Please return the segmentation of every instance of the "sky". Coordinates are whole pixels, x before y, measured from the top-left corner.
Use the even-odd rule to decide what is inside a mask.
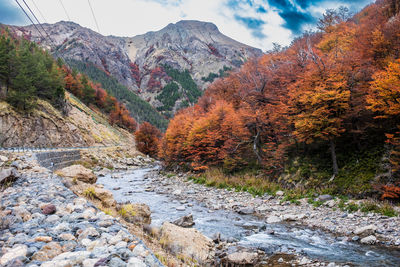
[[[316,28],[316,23],[326,9],[335,9],[341,6],[345,6],[354,13],[360,10],[365,6],[373,2],[373,0],[224,0],[17,0],[28,11],[23,1],[29,6],[41,23],[45,22],[52,23],[70,20],[105,35],[126,36],[130,37],[150,31],[158,31],[170,23],[175,23],[181,20],[200,20],[214,23],[222,33],[238,41],[261,49],[266,51],[272,48],[274,43],[286,46],[290,44],[292,40],[306,30],[312,30]],[[31,24],[15,0],[0,0],[0,23],[15,25],[26,25]],[[93,17],[90,7],[91,6],[95,17]]]

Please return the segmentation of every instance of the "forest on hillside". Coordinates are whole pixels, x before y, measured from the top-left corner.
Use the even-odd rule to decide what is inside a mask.
[[[400,25],[399,2],[394,0],[379,0],[352,17],[346,8],[328,10],[318,22],[318,31],[305,33],[286,48],[278,47],[261,57],[246,62],[241,69],[214,81],[195,106],[182,110],[172,119],[160,145],[160,157],[170,166],[177,166],[197,171],[201,171],[216,167],[222,168],[227,173],[256,169],[262,169],[265,176],[290,186],[303,184],[309,187],[321,188],[330,193],[370,194],[379,190],[384,191],[384,197],[399,198],[400,166]]]
[[[143,100],[125,86],[121,84],[114,78],[92,63],[88,62],[84,62],[76,60],[68,59],[67,62],[68,66],[78,71],[87,75],[91,79],[97,83],[100,83],[107,93],[113,96],[121,102],[125,104],[128,109],[138,122],[148,122],[160,129],[165,130],[169,122],[160,114],[147,102]]]
[[[18,111],[25,114],[29,113],[34,109],[37,99],[43,99],[48,101],[55,107],[61,110],[66,114],[68,110],[65,100],[65,90],[70,92],[80,99],[83,103],[108,115],[111,124],[115,124],[132,132],[136,130],[137,123],[124,104],[119,102],[116,98],[108,94],[101,86],[101,85],[90,80],[87,75],[79,73],[70,68],[60,59],[56,60],[47,52],[31,41],[12,35],[7,28],[0,28],[0,99],[4,99],[9,103]]]

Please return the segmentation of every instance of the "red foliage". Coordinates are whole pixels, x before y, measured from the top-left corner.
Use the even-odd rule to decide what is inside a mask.
[[[103,67],[103,69],[108,76],[110,76],[110,71],[109,73],[108,67],[106,61],[106,59],[105,58],[101,58],[101,62]]]
[[[222,57],[222,56],[219,52],[217,48],[216,48],[211,44],[209,44],[207,45],[212,54],[217,57]]]
[[[138,87],[140,87],[141,81],[141,77],[139,67],[136,63],[130,62],[130,68],[132,77],[134,78]]]
[[[139,129],[135,132],[135,136],[136,146],[139,151],[145,154],[149,155],[153,157],[157,156],[159,143],[161,137],[161,133],[158,129],[147,122],[143,122],[145,123],[140,124]]]
[[[151,92],[157,89],[161,89],[161,79],[166,80],[164,81],[168,82],[172,80],[166,73],[162,67],[157,67],[153,69],[152,69],[150,73],[150,78],[147,85]]]

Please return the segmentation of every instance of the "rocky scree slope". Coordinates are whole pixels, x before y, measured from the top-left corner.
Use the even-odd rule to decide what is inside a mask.
[[[49,49],[56,56],[61,56],[68,59],[90,62],[96,65],[107,73],[115,77],[119,82],[138,94],[141,98],[146,100],[156,107],[162,107],[163,103],[156,98],[167,84],[171,82],[171,78],[161,67],[167,65],[181,72],[187,70],[200,89],[205,89],[212,79],[206,79],[211,74],[217,75],[223,70],[238,67],[249,58],[260,56],[262,51],[236,41],[222,34],[214,24],[200,21],[181,21],[174,24],[170,24],[159,31],[147,33],[133,37],[126,37],[104,36],[72,22],[59,22],[55,24],[44,24],[43,26],[55,42],[56,46],[47,39],[43,39],[33,26],[17,27],[11,29],[17,34],[36,42]],[[177,101],[177,106],[188,98],[183,89],[184,85],[175,80],[179,84],[180,96]]]
[[[3,101],[0,101],[0,147],[64,147],[109,145],[122,144],[134,144],[134,139],[133,135],[125,130],[109,125],[108,121],[101,113],[95,112],[86,106],[71,94],[67,93],[66,97],[69,108],[68,115],[65,115],[45,101],[39,100],[36,108],[29,114],[21,114],[14,110],[10,105]]]

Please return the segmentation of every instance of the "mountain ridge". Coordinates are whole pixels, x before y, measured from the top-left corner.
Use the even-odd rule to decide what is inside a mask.
[[[61,21],[54,24],[41,24],[54,41],[54,43],[47,38],[43,38],[32,25],[19,27],[11,26],[16,34],[36,42],[50,50],[54,56],[86,62],[90,62],[98,66],[108,74],[113,76],[123,85],[151,104],[155,108],[164,109],[165,104],[156,98],[162,93],[163,88],[172,81],[165,72],[163,66],[167,65],[180,72],[187,70],[199,89],[203,90],[208,86],[210,81],[204,78],[209,76],[216,77],[220,70],[233,69],[238,67],[250,58],[261,56],[262,50],[241,43],[221,33],[214,23],[191,20],[184,20],[176,23],[171,23],[160,30],[149,32],[131,37],[105,36],[90,29],[83,27],[76,23]],[[188,100],[184,87],[179,83],[179,96],[174,105],[168,112],[173,114],[184,103],[195,104]]]

